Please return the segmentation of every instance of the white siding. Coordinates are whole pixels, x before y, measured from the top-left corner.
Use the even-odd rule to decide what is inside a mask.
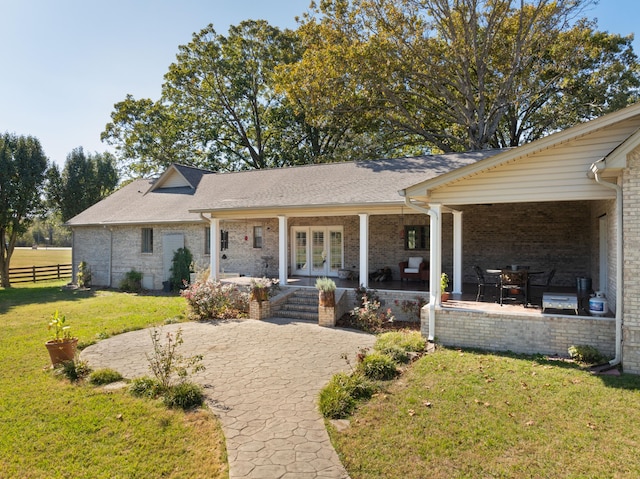
[[[586,200],[616,198],[613,190],[598,185],[587,176],[591,164],[606,156],[639,127],[640,119],[631,119],[611,127],[595,132],[554,147],[525,156],[444,185],[431,191],[429,201],[451,205],[462,204]]]

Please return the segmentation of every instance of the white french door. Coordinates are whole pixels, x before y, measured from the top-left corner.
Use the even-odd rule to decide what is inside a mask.
[[[343,268],[343,226],[314,227],[292,227],[292,234],[293,243],[292,252],[293,274],[308,276],[338,276],[338,270]]]

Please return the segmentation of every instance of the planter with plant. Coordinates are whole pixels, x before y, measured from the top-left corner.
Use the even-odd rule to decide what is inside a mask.
[[[331,279],[326,277],[317,278],[315,286],[319,291],[319,307],[335,307],[335,294],[336,286],[335,282]]]
[[[45,345],[49,353],[52,364],[54,367],[67,361],[73,361],[75,356],[78,338],[71,337],[70,326],[66,325],[66,315],[61,315],[57,309],[48,322],[48,328],[52,333],[51,339],[45,343]]]
[[[449,285],[449,278],[447,274],[443,272],[441,275],[441,302],[445,302],[449,299],[450,295],[450,293],[446,291]]]

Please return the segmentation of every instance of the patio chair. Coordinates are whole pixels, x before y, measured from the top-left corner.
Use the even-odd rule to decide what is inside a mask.
[[[542,304],[543,294],[550,291],[551,282],[555,275],[557,269],[552,269],[543,281],[529,284],[529,293],[532,303],[535,301],[537,305],[537,303]]]
[[[476,274],[477,282],[478,289],[477,290],[476,303],[482,299],[483,301],[485,296],[486,287],[489,286],[493,288],[495,293],[494,298],[497,296],[497,289],[499,284],[497,278],[495,282],[487,282],[484,275],[483,271],[478,265],[474,266],[474,270]]]
[[[409,257],[408,261],[399,262],[400,276],[400,280],[406,279],[407,280],[412,279],[422,281],[429,281],[429,264],[421,257]]]

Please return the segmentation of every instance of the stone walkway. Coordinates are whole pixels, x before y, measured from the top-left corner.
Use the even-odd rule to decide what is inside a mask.
[[[229,461],[230,479],[251,478],[279,479],[344,478],[348,476],[331,444],[317,407],[317,394],[335,372],[350,370],[342,355],[347,353],[353,365],[358,348],[373,346],[374,337],[360,332],[320,327],[313,323],[280,319],[271,319],[266,321],[243,320],[214,323],[186,323],[164,326],[163,331],[182,329],[184,343],[179,351],[186,356],[202,353],[206,370],[193,378],[205,387],[209,406],[219,416],[225,434]],[[102,341],[84,350],[81,356],[94,369],[108,367],[115,369],[129,379],[150,374],[145,354],[152,351],[149,329],[122,334]]]

